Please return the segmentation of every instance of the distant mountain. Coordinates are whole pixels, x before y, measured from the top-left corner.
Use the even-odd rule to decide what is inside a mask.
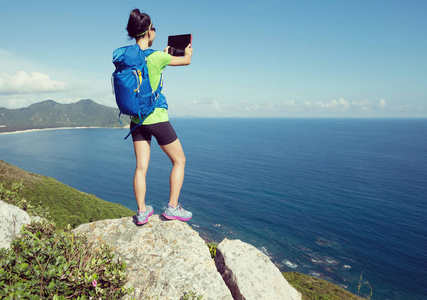
[[[52,100],[48,100],[31,105],[25,108],[15,109],[0,108],[0,132],[9,132],[21,130],[72,127],[106,127],[111,128],[122,127],[129,123],[128,118],[124,117],[122,119],[123,125],[119,123],[118,119],[119,109],[108,107],[97,103],[92,100],[88,99],[69,104],[61,104]]]

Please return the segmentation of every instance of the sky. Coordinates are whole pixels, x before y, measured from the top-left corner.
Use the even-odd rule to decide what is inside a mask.
[[[149,14],[156,29],[156,38],[152,48],[162,50],[166,47],[168,35],[193,33],[193,54],[191,66],[167,67],[164,73],[164,94],[169,102],[169,116],[217,117],[346,117],[369,118],[400,117],[427,117],[427,0],[300,0],[192,1],[62,0],[0,0],[0,107],[21,108],[48,99],[61,103],[72,103],[84,99],[91,99],[100,104],[116,107],[111,85],[111,75],[114,70],[111,53],[118,47],[134,44],[134,40],[129,40],[125,29],[130,12],[136,7]]]

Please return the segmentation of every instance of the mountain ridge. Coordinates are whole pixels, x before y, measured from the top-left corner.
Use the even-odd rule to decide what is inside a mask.
[[[8,109],[4,107],[0,107],[0,132],[11,132],[25,130],[59,128],[92,127],[120,128],[129,124],[129,120],[124,120],[122,125],[118,120],[119,110],[116,108],[108,107],[97,103],[90,99],[83,99],[74,103],[66,104],[62,104],[52,100],[47,100],[32,104],[27,107],[16,109]]]

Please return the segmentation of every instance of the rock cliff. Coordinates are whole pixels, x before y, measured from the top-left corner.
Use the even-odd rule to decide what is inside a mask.
[[[128,282],[127,287],[131,286],[135,288],[135,299],[145,299],[148,295],[154,299],[179,299],[185,292],[192,291],[199,295],[203,295],[203,299],[233,299],[229,290],[217,271],[206,244],[196,231],[192,230],[188,224],[180,221],[169,221],[159,215],[153,215],[145,226],[136,226],[132,218],[125,218],[100,221],[81,225],[74,230],[75,233],[85,233],[98,244],[105,243],[112,245],[114,251],[128,264]]]
[[[0,248],[9,248],[12,240],[18,237],[22,226],[31,222],[30,216],[24,211],[12,205],[6,203],[0,200]]]
[[[290,286],[272,262],[260,251],[254,247],[239,240],[225,240],[218,245],[216,261],[211,258],[210,253],[206,244],[196,231],[192,230],[188,224],[177,220],[170,221],[158,215],[153,215],[145,226],[136,226],[134,219],[130,217],[98,221],[81,225],[72,231],[77,234],[86,234],[90,240],[94,242],[96,247],[108,243],[119,258],[127,263],[128,269],[128,280],[126,287],[135,287],[132,298],[141,299],[178,300],[186,293],[192,291],[205,300],[238,299],[273,299],[300,300],[301,296],[294,288]],[[30,223],[30,218],[27,213],[18,208],[0,201],[0,247],[9,247],[11,241],[18,236],[23,225]]]
[[[301,296],[286,280],[278,269],[265,254],[253,246],[238,240],[232,240],[224,239],[218,246],[215,260],[217,268],[232,293],[234,300],[281,299],[300,300]]]

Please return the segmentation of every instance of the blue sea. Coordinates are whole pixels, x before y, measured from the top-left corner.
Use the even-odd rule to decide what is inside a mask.
[[[171,120],[181,140],[187,160],[185,180],[180,200],[184,208],[193,211],[194,217],[189,223],[206,240],[220,242],[223,238],[238,239],[252,244],[268,255],[282,271],[297,271],[331,281],[357,294],[360,277],[363,271],[362,283],[369,282],[373,292],[372,299],[427,299],[427,119],[219,119],[179,118]],[[135,164],[131,140],[122,140],[127,133],[127,129],[74,129],[17,133],[0,135],[0,159],[31,172],[52,177],[79,190],[93,194],[108,201],[119,203],[134,210],[136,206],[133,194],[132,181]],[[168,180],[171,163],[154,141],[147,183],[147,203],[153,205],[156,213],[161,213],[168,200]],[[371,292],[367,283],[360,290],[360,295],[367,296]]]

